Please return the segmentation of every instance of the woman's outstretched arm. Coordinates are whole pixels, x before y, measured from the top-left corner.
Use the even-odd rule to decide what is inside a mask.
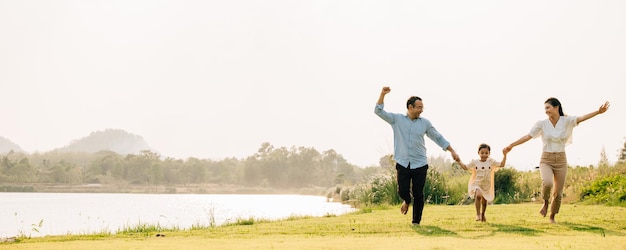
[[[593,112],[589,113],[585,115],[579,116],[577,119],[577,124],[578,124],[595,116],[599,114],[601,114],[607,111],[610,105],[610,104],[608,101],[603,104],[603,105],[599,107],[599,109]]]
[[[503,154],[505,155],[512,150],[512,148],[516,146],[524,143],[533,138],[529,135],[524,135],[519,139],[503,149]]]

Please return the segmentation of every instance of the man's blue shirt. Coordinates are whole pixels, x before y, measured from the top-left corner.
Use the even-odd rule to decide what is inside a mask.
[[[412,121],[406,114],[389,113],[384,110],[384,104],[377,104],[374,113],[390,124],[393,130],[394,138],[394,160],[399,164],[406,167],[408,166],[412,169],[418,168],[427,165],[427,151],[425,146],[424,135],[426,135],[445,151],[450,144],[432,125],[430,120],[420,117]]]

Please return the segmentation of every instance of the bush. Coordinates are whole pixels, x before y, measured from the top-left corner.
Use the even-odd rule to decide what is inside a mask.
[[[341,201],[347,201],[351,199],[351,197],[350,190],[348,189],[342,189],[340,193],[340,197]]]
[[[400,199],[397,193],[397,186],[395,178],[395,175],[387,175],[383,174],[372,177],[370,181],[361,185],[356,186],[351,194],[352,198],[357,200],[361,203],[365,205],[369,205],[373,204],[375,205],[388,204],[400,204]]]
[[[398,204],[400,203],[400,199],[397,193],[397,183],[395,179],[395,175],[390,176],[380,175],[373,179],[371,183],[371,204],[380,204],[385,203]]]
[[[615,166],[602,169],[595,169],[591,167],[569,167],[564,194],[564,203],[571,202],[576,202],[583,199],[590,203],[616,205],[624,206],[626,202],[626,180],[626,164],[618,162]],[[542,181],[538,170],[520,172],[513,168],[507,167],[499,170],[494,176],[495,194],[494,204],[515,203],[533,201],[532,199],[540,196]],[[355,200],[365,205],[382,205],[386,204],[395,205],[402,203],[397,192],[397,182],[395,170],[378,173],[363,183],[357,185],[351,189],[344,190],[340,187],[336,187],[334,192],[340,195],[342,201]],[[431,168],[428,172],[424,190],[425,202],[432,204],[467,204],[472,203],[467,194],[467,183],[470,177],[466,174],[449,171],[441,171],[437,168]]]
[[[541,178],[539,171],[529,171],[525,172],[517,172],[515,176],[516,176],[515,184],[516,192],[516,196],[519,198],[514,202],[527,202],[531,201],[535,198],[540,197],[542,183]]]
[[[451,205],[460,205],[469,204],[471,200],[468,193],[468,183],[470,176],[469,174],[461,176],[447,177],[447,190],[449,198],[446,204]]]
[[[430,204],[447,204],[449,197],[446,185],[445,177],[441,173],[434,169],[430,169],[427,173],[427,176],[424,188],[425,203]]]
[[[520,201],[520,193],[517,191],[519,190],[516,184],[516,181],[518,173],[516,169],[510,168],[503,168],[496,172],[494,177],[495,193],[494,204],[507,203],[515,203]]]
[[[396,173],[391,173],[387,174],[379,175],[373,178],[367,183],[358,187],[350,194],[351,197],[357,199],[364,204],[390,204],[394,205],[402,202],[398,194]],[[450,199],[450,195],[446,186],[445,177],[435,169],[429,169],[427,175],[424,190],[425,203],[436,204],[446,204],[450,202],[456,203],[456,200]],[[454,196],[456,199],[463,194],[458,194]]]
[[[590,183],[582,190],[580,197],[583,201],[587,203],[611,205],[616,206],[626,206],[626,177],[622,175],[614,175],[601,178]]]

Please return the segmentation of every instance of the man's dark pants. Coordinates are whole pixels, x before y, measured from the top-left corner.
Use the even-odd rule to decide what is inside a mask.
[[[411,204],[412,196],[414,199],[412,223],[417,223],[418,225],[421,221],[423,208],[424,208],[424,195],[423,191],[427,175],[428,165],[414,169],[410,169],[410,165],[406,167],[396,163],[398,190],[399,197],[408,204]]]

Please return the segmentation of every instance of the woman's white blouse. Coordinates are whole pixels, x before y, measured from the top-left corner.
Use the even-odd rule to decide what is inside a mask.
[[[572,143],[572,135],[573,129],[577,124],[577,116],[561,116],[554,127],[549,119],[538,121],[532,128],[529,134],[532,138],[535,138],[541,136],[543,141],[543,152],[565,152],[565,146]]]

